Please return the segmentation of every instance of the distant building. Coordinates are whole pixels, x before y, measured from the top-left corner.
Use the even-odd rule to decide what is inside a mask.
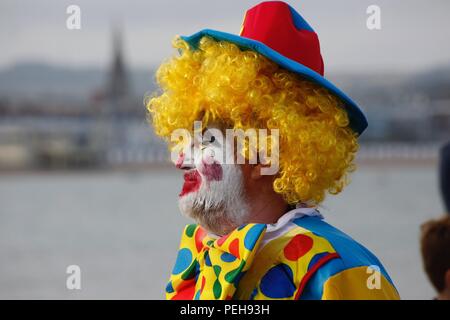
[[[156,162],[163,162],[167,161],[167,149],[163,142],[154,135],[150,126],[146,121],[145,109],[143,105],[143,97],[138,101],[133,93],[132,85],[126,70],[126,65],[123,52],[123,41],[121,32],[116,28],[113,33],[113,51],[111,67],[108,73],[107,84],[105,90],[104,100],[102,101],[101,114],[102,131],[105,136],[105,143],[108,147],[106,161],[110,165],[114,166],[119,165],[135,165]]]

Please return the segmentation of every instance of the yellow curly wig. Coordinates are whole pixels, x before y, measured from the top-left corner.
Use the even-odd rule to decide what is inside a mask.
[[[258,53],[249,50],[243,51],[230,42],[219,42],[203,36],[197,49],[193,49],[182,39],[176,38],[172,44],[181,54],[160,65],[156,75],[162,93],[148,100],[147,105],[156,134],[168,139],[174,129],[183,128],[190,130],[194,121],[202,117],[203,126],[207,126],[208,121],[220,120],[235,129],[279,129],[279,172],[273,184],[274,190],[282,195],[288,203],[311,202],[318,204],[323,201],[327,191],[332,194],[338,194],[348,182],[348,173],[354,170],[355,166],[353,162],[358,148],[357,136],[349,127],[349,120],[340,100],[318,85],[284,69]]]

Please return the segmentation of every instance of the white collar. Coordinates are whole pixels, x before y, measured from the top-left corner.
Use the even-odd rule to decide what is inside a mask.
[[[314,216],[319,218],[322,219],[324,218],[320,212],[314,207],[302,207],[298,205],[295,209],[289,211],[280,217],[276,223],[272,224],[267,224],[267,228],[266,233],[271,232],[273,232],[283,228],[285,225],[294,220],[298,218],[300,218],[304,216],[309,216],[313,217]]]
[[[317,209],[316,207],[304,207],[300,204],[297,204],[295,209],[290,210],[281,216],[275,223],[271,224],[267,224],[266,233],[264,238],[268,240],[272,239],[283,233],[286,229],[290,229],[292,226],[291,222],[296,219],[306,216],[315,217],[322,219],[325,219],[322,215]],[[220,238],[221,236],[208,232],[209,236],[216,239]]]
[[[298,226],[292,221],[305,216],[316,217],[323,219],[323,217],[316,207],[304,207],[297,205],[295,209],[289,211],[279,218],[277,222],[273,224],[267,224],[267,228],[259,248],[258,247],[258,251],[262,249],[266,244],[275,239],[279,237],[293,229]]]

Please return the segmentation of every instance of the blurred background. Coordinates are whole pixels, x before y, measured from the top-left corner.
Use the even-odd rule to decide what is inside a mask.
[[[161,299],[176,255],[181,231],[187,220],[182,218],[177,207],[177,196],[182,184],[182,175],[170,166],[166,147],[153,133],[146,119],[143,97],[156,90],[154,72],[161,62],[172,55],[171,41],[176,34],[191,34],[203,28],[210,28],[238,34],[245,10],[260,1],[203,1],[197,0],[97,1],[1,0],[0,6],[0,194],[0,299],[71,299],[88,298]],[[442,0],[381,1],[349,0],[343,2],[302,0],[288,2],[300,12],[319,34],[327,77],[356,100],[368,115],[369,127],[362,137],[357,170],[352,176],[352,183],[337,197],[328,197],[321,209],[327,220],[352,236],[377,254],[389,272],[404,299],[432,299],[434,293],[423,272],[419,251],[419,226],[424,221],[441,215],[444,211],[438,188],[437,164],[439,147],[450,138],[450,52],[448,11],[450,2]],[[81,267],[81,290],[67,290],[66,285],[66,267],[74,264]],[[381,10],[381,30],[369,30],[366,26],[367,6],[377,4]],[[66,28],[67,7],[74,4],[81,8],[81,29],[73,30]]]

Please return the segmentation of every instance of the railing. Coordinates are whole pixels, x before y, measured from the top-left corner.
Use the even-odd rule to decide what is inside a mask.
[[[357,156],[357,159],[361,161],[374,161],[379,160],[384,161],[395,160],[418,161],[434,161],[438,159],[439,154],[440,144],[436,143],[421,143],[417,144],[407,143],[373,143],[361,145],[361,146]]]

